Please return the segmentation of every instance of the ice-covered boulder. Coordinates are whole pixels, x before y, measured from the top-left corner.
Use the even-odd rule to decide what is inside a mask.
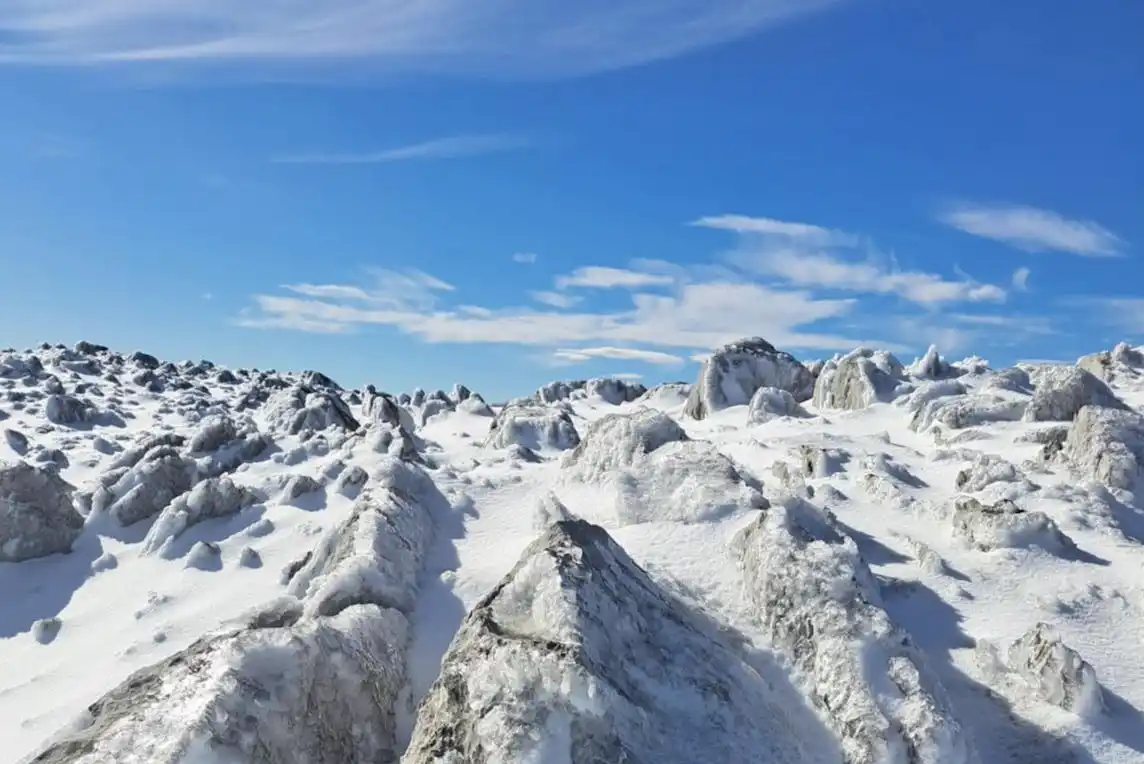
[[[1007,666],[1020,675],[1045,700],[1078,715],[1090,718],[1104,709],[1103,694],[1094,668],[1074,650],[1065,644],[1050,626],[1039,622],[1009,647],[1006,658]]]
[[[931,345],[923,356],[915,360],[907,369],[910,376],[931,380],[940,380],[960,376],[961,371],[944,360],[939,354],[936,346]]]
[[[1003,500],[987,506],[973,497],[961,497],[956,500],[952,521],[954,532],[971,546],[982,551],[1006,548],[1019,548],[1036,546],[1051,552],[1075,552],[1075,543],[1059,529],[1055,522],[1044,513],[1039,511],[1028,512],[1009,500]]]
[[[468,614],[444,658],[439,676],[422,703],[404,763],[498,764],[510,762],[626,762],[645,764],[682,764],[695,761],[729,762],[817,760],[805,750],[816,742],[800,738],[776,707],[775,693],[724,638],[658,585],[599,527],[577,520],[562,520],[529,546],[513,570]]]
[[[490,426],[490,431],[484,446],[494,448],[506,448],[518,443],[533,450],[549,449],[566,450],[576,447],[581,440],[568,409],[553,406],[511,405],[505,407],[494,419]]]
[[[192,454],[202,454],[214,451],[237,438],[239,434],[234,421],[229,417],[221,415],[216,415],[207,418],[199,427],[197,431],[192,435],[189,446]]]
[[[472,393],[457,405],[457,410],[472,415],[492,417],[496,415],[480,394]]]
[[[808,412],[797,402],[792,394],[786,390],[772,387],[760,387],[751,397],[748,407],[747,420],[749,424],[761,424],[779,418],[785,417],[804,418],[809,416]]]
[[[362,401],[362,414],[369,421],[387,424],[393,427],[404,427],[408,432],[412,432],[416,426],[412,413],[396,399],[385,393],[379,392],[370,384],[366,389]]]
[[[763,513],[733,540],[759,624],[764,627],[774,648],[783,653],[794,667],[805,691],[840,738],[844,762],[897,764],[968,764],[977,760],[950,708],[945,692],[906,632],[883,610],[878,584],[852,539],[841,533],[832,516],[807,502],[793,498]]]
[[[455,406],[451,401],[438,398],[429,398],[421,408],[419,413],[421,427],[425,426],[433,417],[455,410]]]
[[[76,397],[64,394],[54,394],[49,396],[44,405],[44,414],[47,420],[55,424],[64,425],[72,425],[89,422],[97,418],[99,412],[89,403]]]
[[[404,650],[409,638],[409,624],[402,614],[371,605],[359,605],[328,618],[306,619],[289,606],[251,618],[252,622],[212,633],[164,660],[135,673],[88,708],[80,728],[66,732],[31,761],[35,764],[115,764],[132,761],[180,764],[259,762],[263,764],[332,764],[344,762],[396,762],[398,757],[395,709],[405,681]]]
[[[72,500],[73,487],[62,479],[55,470],[36,468],[24,462],[0,464],[0,561],[13,562],[71,551],[72,545],[84,526],[84,520],[75,507]]]
[[[1134,348],[1127,343],[1121,341],[1113,350],[1082,356],[1077,362],[1077,366],[1091,373],[1109,383],[1120,383],[1139,380],[1144,370],[1144,349]]]
[[[815,382],[811,373],[793,356],[777,349],[764,339],[755,337],[741,340],[718,348],[703,362],[696,384],[692,387],[685,409],[685,414],[696,419],[703,419],[711,413],[731,406],[746,405],[759,388],[770,387],[787,391],[799,402],[810,399],[813,394]]]
[[[347,405],[334,391],[298,385],[273,393],[262,412],[271,429],[297,434],[304,430],[321,431],[332,427],[351,432],[356,431],[360,426]]]
[[[1083,406],[1098,406],[1113,409],[1126,409],[1125,404],[1117,398],[1103,381],[1089,372],[1075,366],[1053,365],[1036,368],[1030,375],[1035,387],[1033,397],[1024,413],[1024,421],[1068,421],[1073,419]]]
[[[133,466],[116,470],[115,479],[99,487],[93,496],[92,507],[94,512],[108,511],[121,525],[129,525],[157,514],[178,496],[192,488],[198,477],[195,463],[181,455],[171,446],[159,445],[145,452]]]
[[[843,356],[835,358],[825,364],[814,385],[813,398],[814,404],[821,409],[859,410],[879,402],[890,402],[901,392],[905,378],[905,370],[901,363],[889,352],[864,348],[858,348]]]
[[[398,462],[387,465],[389,473],[361,493],[349,516],[327,534],[307,561],[289,581],[289,592],[305,601],[305,613],[327,615],[341,610],[350,605],[368,603],[412,614],[425,555],[434,537],[434,520],[428,504],[435,489],[430,478],[417,468]]]
[[[455,404],[460,404],[469,398],[472,393],[470,389],[464,385],[459,383],[455,383],[452,390],[451,399]]]
[[[636,400],[648,390],[644,385],[637,383],[632,383],[616,378],[592,378],[585,383],[584,390],[588,396],[596,396],[613,405],[618,405]]]
[[[593,423],[579,446],[563,459],[563,480],[602,488],[611,502],[594,509],[611,523],[620,526],[662,521],[690,523],[712,520],[740,511],[752,511],[767,505],[760,486],[710,443],[689,440],[677,423],[665,414],[651,409],[643,409],[631,414],[608,415]]]
[[[1029,403],[1028,397],[1008,392],[1004,393],[980,393],[968,395],[952,394],[935,396],[922,403],[910,421],[910,429],[919,432],[925,432],[940,426],[946,429],[957,430],[993,422],[1020,421]]]
[[[152,370],[157,369],[160,365],[159,359],[152,355],[141,351],[135,351],[127,358],[132,362],[145,369]]]
[[[227,476],[203,480],[188,492],[177,497],[160,513],[144,539],[143,548],[147,554],[163,553],[165,547],[188,528],[206,520],[232,515],[257,502],[260,496],[248,488],[236,485]]]
[[[319,371],[309,370],[302,373],[301,378],[302,385],[312,388],[321,388],[331,390],[336,392],[342,389],[335,381]]]
[[[1144,416],[1136,412],[1097,406],[1088,406],[1081,408],[1069,429],[1063,452],[1075,473],[1082,478],[1092,480],[1112,488],[1135,491],[1144,466]]]
[[[966,395],[969,391],[964,383],[957,379],[941,379],[923,382],[911,392],[895,400],[895,405],[915,414],[930,402],[942,398]]]
[[[995,455],[980,452],[975,454],[970,464],[958,472],[955,478],[955,486],[960,492],[973,493],[985,490],[988,486],[1000,483],[1025,484],[1031,487],[1024,473],[1009,461]]]

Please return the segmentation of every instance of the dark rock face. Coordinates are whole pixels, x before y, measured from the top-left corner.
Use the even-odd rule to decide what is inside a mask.
[[[73,487],[58,476],[54,470],[37,468],[22,462],[0,467],[0,561],[13,562],[71,551],[72,545],[84,526],[84,519],[75,508],[72,499]]]
[[[793,356],[777,349],[763,338],[754,337],[729,344],[717,349],[703,364],[697,382],[692,389],[685,408],[685,414],[696,419],[705,418],[708,414],[731,406],[748,404],[755,392],[764,386],[787,391],[799,402],[812,398],[815,382],[814,376]]]
[[[679,764],[698,760],[726,762],[803,762],[819,760],[805,749],[815,741],[803,741],[780,721],[761,679],[743,663],[714,630],[661,588],[599,527],[577,520],[560,520],[526,550],[514,570],[469,613],[445,657],[440,676],[421,705],[412,741],[403,761],[412,764],[447,761],[474,764],[529,761],[590,763]],[[512,677],[512,681],[480,681],[489,676]]]

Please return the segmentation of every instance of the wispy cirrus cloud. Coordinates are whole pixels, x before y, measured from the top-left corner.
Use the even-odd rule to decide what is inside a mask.
[[[857,235],[813,225],[737,215],[722,215],[697,219],[692,225],[732,231],[740,236],[740,247],[727,257],[734,264],[753,273],[777,279],[796,287],[834,290],[859,294],[894,295],[916,305],[931,306],[960,302],[1002,302],[1008,297],[1006,290],[996,285],[978,282],[963,274],[956,280],[933,273],[899,268],[893,258],[878,253],[869,242]]]
[[[452,136],[373,152],[353,153],[311,153],[287,155],[272,158],[272,162],[278,164],[317,165],[355,165],[462,158],[518,150],[535,146],[537,141],[529,135],[509,133],[495,133]]]
[[[556,278],[556,287],[561,290],[576,287],[602,289],[630,289],[657,286],[665,286],[673,284],[675,280],[672,276],[664,274],[602,266],[588,266],[577,269],[570,274]]]
[[[1087,257],[1116,257],[1124,255],[1127,243],[1112,231],[1093,221],[1070,219],[1055,212],[1029,206],[1005,204],[989,205],[962,203],[949,206],[938,213],[939,220],[947,225],[972,235],[1000,242],[1021,250],[1031,252],[1061,252]]]
[[[513,254],[512,258],[514,262],[525,264],[533,264],[537,262],[537,257],[536,253],[530,252],[518,252]]]
[[[1028,280],[1031,274],[1031,269],[1027,267],[1018,267],[1013,273],[1011,277],[1011,282],[1014,288],[1018,291],[1027,291],[1028,287]]]
[[[447,0],[330,0],[308,3],[289,0],[238,2],[231,0],[8,0],[0,5],[0,63],[67,65],[224,62],[248,64],[365,64],[385,72],[419,71],[526,77],[571,75],[615,69],[667,58],[739,38],[796,17],[835,6],[840,0],[585,0],[573,4],[554,0],[502,0],[480,3],[458,3]]]
[[[638,361],[657,365],[672,366],[678,366],[685,363],[685,359],[679,356],[667,353],[634,348],[614,347],[589,347],[569,349],[558,349],[551,354],[555,360],[573,363],[577,363],[597,359],[606,359]]]

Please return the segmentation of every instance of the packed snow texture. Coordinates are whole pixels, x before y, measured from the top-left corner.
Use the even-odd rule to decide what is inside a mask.
[[[169,362],[142,351],[122,353],[91,342],[0,352],[0,761],[316,764],[327,762],[803,762],[813,764],[1144,764],[1144,673],[1136,648],[1144,642],[1144,414],[1144,351],[1124,344],[1068,364],[1025,363],[998,369],[979,357],[949,362],[933,347],[906,366],[885,350],[862,348],[824,362],[802,362],[756,337],[715,349],[694,380],[651,387],[610,377],[554,382],[501,406],[459,383],[403,392],[345,388],[323,373],[225,368],[205,360]]]

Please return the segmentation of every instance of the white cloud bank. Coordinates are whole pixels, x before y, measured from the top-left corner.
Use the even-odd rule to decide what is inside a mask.
[[[840,0],[623,0],[491,0],[459,3],[452,0],[324,0],[318,3],[289,0],[6,0],[0,4],[0,62],[31,64],[94,64],[120,62],[259,62],[297,64],[366,62],[384,71],[405,72],[412,70],[474,74],[526,76],[571,75],[609,70],[667,58],[739,38],[781,22],[837,4]]]
[[[956,278],[898,268],[892,259],[876,263],[862,237],[812,225],[741,216],[701,218],[696,225],[738,232],[743,244],[722,264],[680,265],[650,260],[636,260],[627,267],[585,266],[555,278],[552,289],[522,293],[525,304],[498,308],[456,302],[461,290],[422,271],[373,270],[367,284],[287,284],[279,294],[256,294],[235,322],[244,327],[344,334],[368,326],[387,326],[430,343],[509,344],[545,349],[549,361],[566,365],[604,359],[668,366],[682,365],[697,351],[751,335],[763,336],[778,346],[817,355],[868,344],[899,352],[919,349],[934,341],[959,348],[974,338],[1003,329],[1010,336],[1052,332],[1049,322],[1037,317],[942,313],[941,307],[1003,302],[1007,293],[999,286],[979,283],[955,270]],[[627,297],[627,306],[606,310],[588,308],[604,289]],[[869,311],[863,299],[896,295],[907,312],[881,307]],[[865,260],[847,259],[862,244]]]
[[[1094,221],[1069,219],[1055,212],[1022,205],[993,205],[959,204],[948,207],[938,215],[941,222],[972,235],[997,241],[1028,252],[1062,252],[1087,257],[1113,257],[1122,256],[1127,245],[1118,235]]]

